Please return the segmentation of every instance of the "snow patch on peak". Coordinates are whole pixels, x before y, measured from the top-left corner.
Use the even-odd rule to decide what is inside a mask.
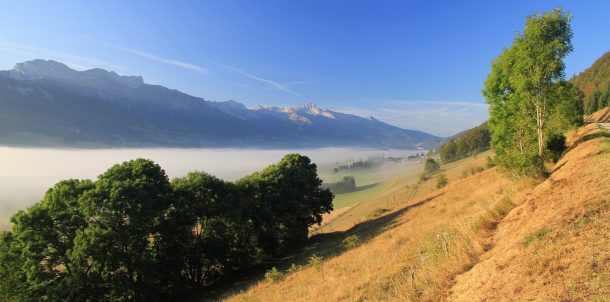
[[[326,109],[321,108],[316,105],[312,103],[308,103],[304,105],[303,109],[305,109],[307,113],[311,115],[322,116],[333,119],[335,119],[335,118],[334,114],[330,111]]]

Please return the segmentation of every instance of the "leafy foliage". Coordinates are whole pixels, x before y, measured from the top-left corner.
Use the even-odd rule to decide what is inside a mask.
[[[271,282],[274,282],[280,280],[283,276],[284,274],[275,267],[271,268],[273,269],[268,270],[265,274],[265,279]]]
[[[294,273],[302,269],[303,267],[303,265],[299,265],[292,263],[290,267],[288,268],[287,272],[290,273]]]
[[[259,253],[260,257],[273,257],[296,247],[306,240],[309,226],[321,223],[323,213],[331,212],[333,195],[326,189],[321,188],[322,181],[318,178],[316,165],[312,163],[309,158],[296,154],[287,154],[279,163],[272,165],[261,171],[246,177],[237,182],[244,194],[245,202],[245,211],[249,218],[250,227],[257,242],[256,246],[260,248]]]
[[[323,187],[329,189],[332,193],[337,194],[353,192],[357,189],[355,179],[353,175],[348,175],[350,176],[345,176],[340,180],[338,182],[330,183],[323,184]]]
[[[436,187],[439,189],[445,187],[448,183],[448,178],[443,174],[439,174],[437,177],[437,182]]]
[[[504,51],[492,64],[492,69],[485,83],[484,95],[489,105],[490,118],[489,123],[492,145],[496,153],[497,164],[517,175],[525,175],[540,176],[544,174],[544,163],[548,158],[546,147],[548,138],[582,124],[582,94],[570,83],[563,80],[565,67],[562,59],[572,50],[571,38],[572,32],[569,25],[570,17],[559,8],[550,12],[527,17],[525,31],[516,36],[512,46]]]
[[[600,109],[610,106],[610,52],[607,52],[600,58],[589,68],[579,74],[570,80],[571,83],[584,93],[584,114],[591,114]]]
[[[347,237],[342,241],[344,247],[347,249],[349,249],[357,247],[361,242],[360,238],[356,235],[351,235]]]
[[[200,287],[210,285],[222,277],[224,273],[249,265],[253,260],[254,248],[248,244],[249,241],[247,227],[242,221],[242,207],[238,189],[234,184],[228,183],[203,172],[191,172],[184,177],[173,179],[172,184],[177,207],[174,215],[179,231],[175,234],[180,238],[179,243],[184,258],[181,262],[183,277],[193,287]]]
[[[315,165],[306,157],[290,153],[277,164],[234,183],[226,182],[202,172],[193,172],[171,182],[161,167],[149,160],[137,159],[113,166],[94,181],[69,180],[60,182],[48,190],[43,200],[12,217],[13,229],[0,235],[0,301],[82,301],[129,300],[148,301],[169,300],[190,290],[209,286],[222,279],[225,275],[276,255],[303,242],[307,237],[307,230],[313,224],[321,222],[321,215],[332,210],[332,193],[321,188]]]
[[[565,151],[567,149],[566,138],[564,135],[558,134],[554,134],[556,135],[551,136],[547,142],[547,149],[551,154],[551,159],[555,162],[557,162],[561,156]]]
[[[438,148],[437,152],[440,156],[442,162],[451,162],[457,160],[482,152],[490,147],[490,135],[486,122],[481,125],[468,130],[456,137],[451,139]]]
[[[424,174],[428,174],[427,175],[431,174],[440,170],[440,164],[435,160],[431,158],[429,158],[425,161],[424,168]]]
[[[323,260],[323,257],[321,256],[317,256],[316,254],[312,254],[308,259],[308,263],[309,265],[314,267],[318,267],[322,264]]]

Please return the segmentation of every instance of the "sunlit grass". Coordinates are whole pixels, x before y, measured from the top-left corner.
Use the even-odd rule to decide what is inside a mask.
[[[335,195],[335,199],[333,201],[334,208],[337,209],[353,205],[360,202],[385,190],[390,186],[390,183],[384,182],[385,183],[376,184],[369,188],[364,190],[349,193],[339,194]]]

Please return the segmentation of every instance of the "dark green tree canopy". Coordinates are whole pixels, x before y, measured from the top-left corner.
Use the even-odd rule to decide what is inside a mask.
[[[487,126],[487,122],[474,128],[468,130],[456,137],[450,139],[440,147],[437,150],[442,162],[449,162],[461,159],[471,155],[473,155],[483,151],[490,147],[490,133]]]
[[[252,216],[253,229],[260,230],[257,236],[263,254],[274,255],[293,248],[304,241],[307,237],[307,226],[321,223],[323,213],[331,212],[333,196],[330,191],[321,187],[322,180],[318,178],[316,165],[312,163],[309,158],[298,154],[288,154],[277,163],[268,167],[260,172],[252,174],[238,181],[238,185],[244,188],[250,198],[247,207]]]
[[[193,172],[170,182],[162,168],[150,160],[138,159],[115,165],[99,176],[95,182],[87,180],[69,180],[60,182],[48,190],[43,200],[12,217],[13,229],[0,235],[0,301],[147,301],[170,300],[190,291],[210,286],[229,274],[298,246],[306,240],[310,226],[321,221],[321,214],[331,211],[333,196],[328,190],[321,188],[315,165],[306,157],[292,153],[274,165],[234,183],[224,181],[203,172]]]

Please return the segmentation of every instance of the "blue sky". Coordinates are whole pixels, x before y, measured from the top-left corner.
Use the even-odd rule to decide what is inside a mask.
[[[333,110],[374,117],[402,127],[427,131],[439,135],[450,135],[476,125],[486,119],[486,107],[480,91],[493,59],[506,47],[510,46],[515,33],[522,30],[527,15],[561,6],[573,14],[574,51],[566,60],[568,77],[583,70],[610,48],[609,1],[445,1],[224,1],[0,1],[0,69],[10,69],[15,63],[36,58],[55,59],[77,69],[100,67],[129,75],[143,75],[146,82],[163,85],[214,101],[235,100],[247,105],[298,106],[310,101]]]

